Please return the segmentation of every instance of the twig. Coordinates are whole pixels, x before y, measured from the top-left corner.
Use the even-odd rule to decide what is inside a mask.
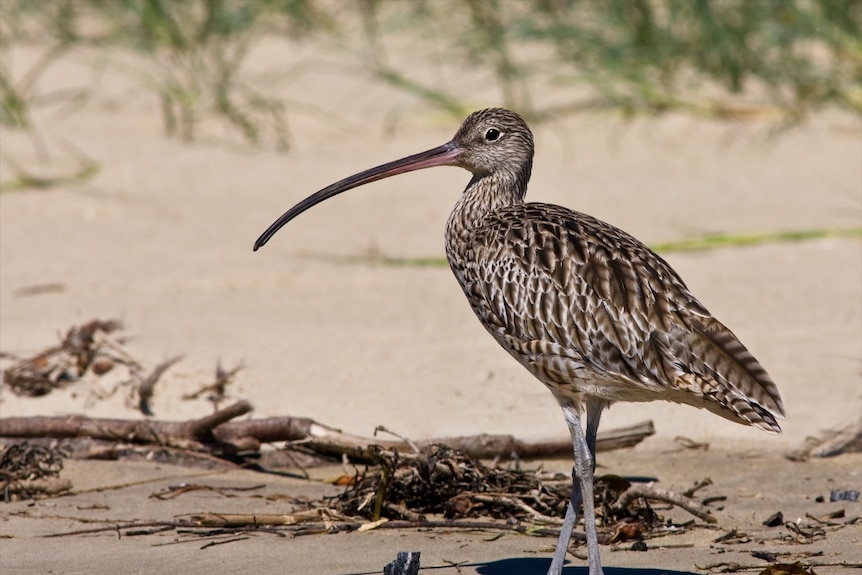
[[[373,435],[376,437],[378,432],[387,433],[399,439],[407,444],[411,448],[414,453],[419,453],[420,449],[413,441],[408,438],[390,430],[383,425],[379,425],[375,427]]]
[[[215,428],[235,418],[252,411],[252,405],[247,400],[242,400],[212,414],[211,414],[184,424],[185,432],[191,437],[200,439],[210,435]]]
[[[324,521],[319,523],[311,523],[304,521],[275,523],[276,518],[289,516],[241,514],[206,514],[192,517],[188,520],[135,522],[122,524],[113,524],[86,529],[48,534],[42,537],[55,538],[118,531],[133,529],[172,527],[187,533],[195,533],[203,529],[205,534],[211,534],[213,527],[228,527],[223,523],[208,523],[212,518],[229,520],[230,528],[270,527],[288,531],[296,535],[337,531],[355,531],[368,522],[334,521],[322,514],[329,510],[315,510]],[[498,520],[421,520],[417,521],[391,520],[380,525],[377,529],[452,529],[502,531],[515,532],[529,535],[555,537],[559,535],[559,529],[549,528]],[[576,532],[572,534],[573,539],[583,541],[584,534]],[[294,512],[294,516],[312,512]],[[191,523],[199,517],[202,523]]]
[[[227,539],[212,541],[200,547],[201,550],[206,549],[213,546],[218,545],[240,541],[249,539],[249,536],[242,536],[238,537]]]
[[[231,383],[233,378],[237,372],[245,367],[241,364],[229,370],[224,370],[219,362],[216,368],[215,379],[214,383],[206,385],[194,392],[182,396],[183,399],[188,400],[196,399],[205,393],[211,394],[207,397],[213,404],[217,410],[219,403],[225,399],[226,387]]]
[[[683,492],[684,497],[692,498],[697,491],[705,487],[714,484],[710,477],[705,479],[697,481],[692,487]]]
[[[716,523],[716,519],[711,515],[708,509],[681,494],[667,490],[653,487],[650,485],[641,485],[635,484],[625,491],[611,507],[612,510],[618,512],[623,510],[633,501],[642,497],[648,499],[663,501],[677,506],[708,523]]]
[[[100,527],[48,534],[41,536],[47,538],[55,538],[79,535],[86,535],[126,529],[156,528],[167,527],[175,528],[180,527],[188,527],[188,523],[181,521],[148,521],[146,522],[137,522],[122,524],[113,524]]]
[[[200,484],[183,484],[178,486],[170,486],[165,490],[159,492],[155,492],[150,495],[150,498],[162,500],[167,500],[175,498],[186,493],[197,491],[213,491],[225,497],[237,497],[227,491],[241,491],[239,492],[259,490],[267,486],[262,484],[244,487],[217,487]]]
[[[142,379],[138,385],[138,395],[139,399],[138,406],[143,415],[152,416],[153,414],[149,403],[154,393],[154,389],[155,385],[165,371],[182,359],[183,355],[179,355],[160,363],[151,371],[149,375]]]
[[[517,497],[491,494],[468,493],[463,495],[474,501],[513,508],[523,511],[532,516],[534,520],[538,521],[544,524],[560,526],[563,522],[563,519],[548,516],[538,511],[525,503]]]

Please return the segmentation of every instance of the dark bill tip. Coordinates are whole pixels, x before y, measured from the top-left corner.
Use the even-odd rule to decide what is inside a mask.
[[[462,153],[462,149],[451,141],[446,144],[429,150],[364,171],[339,181],[319,191],[304,199],[291,208],[281,216],[263,232],[254,244],[253,251],[256,251],[270,240],[280,228],[299,215],[310,208],[332,197],[350,189],[385,178],[407,172],[436,166],[449,165],[457,165],[457,157]]]

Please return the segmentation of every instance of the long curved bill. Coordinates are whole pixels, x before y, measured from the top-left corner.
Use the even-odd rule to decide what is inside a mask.
[[[356,187],[395,175],[431,167],[449,165],[458,165],[457,160],[463,149],[454,142],[450,141],[444,145],[401,159],[381,165],[343,179],[317,192],[301,201],[278,218],[257,240],[254,245],[254,251],[265,245],[280,228],[305,211],[329,198]]]

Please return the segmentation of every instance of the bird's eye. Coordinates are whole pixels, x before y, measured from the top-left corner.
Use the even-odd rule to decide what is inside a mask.
[[[491,128],[486,131],[485,138],[488,141],[494,141],[498,140],[502,133],[497,129],[495,128]]]

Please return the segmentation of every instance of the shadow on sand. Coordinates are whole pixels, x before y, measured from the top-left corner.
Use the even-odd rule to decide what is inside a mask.
[[[484,575],[545,575],[550,564],[550,560],[545,558],[510,558],[477,566],[477,573]],[[611,567],[605,566],[603,568],[605,575],[698,575],[694,572],[649,568]],[[563,575],[588,575],[588,567],[584,565],[570,566],[564,566]]]
[[[545,575],[550,565],[550,558],[513,558],[485,563],[461,563],[458,567],[475,567],[478,574],[485,575]],[[699,575],[698,573],[689,571],[680,571],[656,568],[603,567],[604,575]],[[563,568],[563,575],[588,575],[589,571],[587,565],[570,565]],[[453,570],[461,571],[450,565],[445,566],[425,567],[420,568],[420,573],[432,573],[440,571],[448,573]],[[379,572],[364,572],[362,573],[352,573],[349,575],[374,575]]]

